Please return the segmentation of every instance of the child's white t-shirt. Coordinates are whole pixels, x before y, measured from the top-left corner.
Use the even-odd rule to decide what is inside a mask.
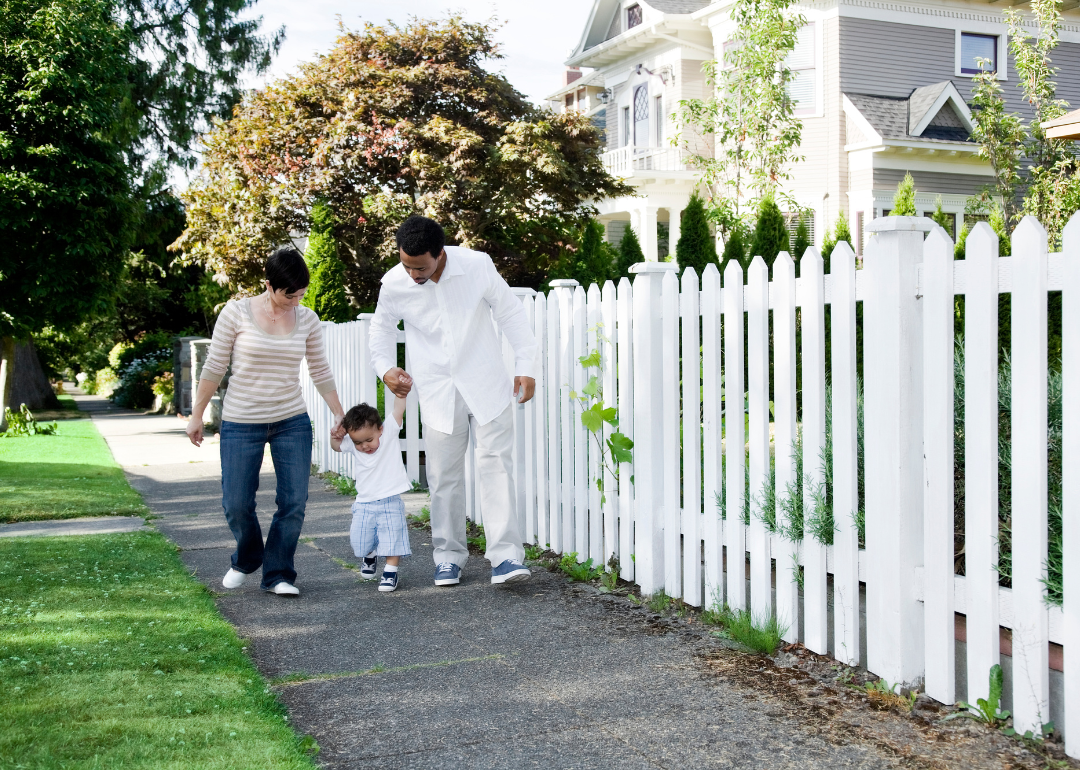
[[[387,498],[410,490],[411,486],[402,460],[398,435],[402,426],[396,423],[392,414],[384,422],[384,428],[379,447],[373,454],[367,454],[359,451],[347,433],[341,442],[341,451],[352,458],[354,479],[357,492],[356,502],[364,503]]]

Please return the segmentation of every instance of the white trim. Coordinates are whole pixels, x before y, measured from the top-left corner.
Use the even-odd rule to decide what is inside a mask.
[[[937,115],[947,101],[951,101],[965,127],[969,132],[974,132],[975,128],[970,110],[959,93],[954,84],[950,81],[933,104],[927,111],[917,125],[909,133],[916,136],[921,136],[923,132]]]
[[[672,42],[680,46],[708,55],[711,59],[715,54],[714,50],[705,46],[682,39],[675,36],[657,31],[657,25],[653,25],[651,29],[653,35],[658,38]]]
[[[876,130],[851,101],[846,94],[842,94],[842,104],[844,113],[855,122],[862,134],[866,137],[866,141],[846,147],[845,149],[860,149],[878,146],[884,142],[882,135]]]
[[[843,0],[839,15],[850,17],[932,27],[942,29],[961,28],[965,31],[1003,34],[1007,29],[1007,24],[1002,13],[989,4],[984,11],[977,10],[966,4],[936,3],[932,6],[906,2],[902,3],[888,0]],[[1080,21],[1073,10],[1062,13],[1061,42],[1080,42]],[[1035,32],[1036,26],[1032,14],[1023,12],[1024,26]]]
[[[963,34],[969,34],[996,37],[996,55],[997,71],[995,75],[995,79],[1008,82],[1008,36],[1005,30],[1000,29],[1000,25],[993,25],[999,29],[990,30],[969,28],[971,26],[955,27],[954,48],[954,77],[972,79],[977,75],[962,72],[961,49],[961,39]]]

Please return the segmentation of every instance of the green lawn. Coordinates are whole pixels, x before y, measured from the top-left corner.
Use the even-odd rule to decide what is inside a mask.
[[[173,546],[157,533],[137,533],[87,537],[0,539],[0,742],[0,768],[189,768],[230,770],[315,767],[305,751],[312,741],[297,738],[287,723],[286,714],[244,652],[234,631],[217,611],[211,595],[187,573]]]
[[[10,438],[0,438],[0,523],[8,522],[110,515],[146,515],[148,511],[140,497],[129,485],[104,440],[90,419],[60,419],[57,434]]]

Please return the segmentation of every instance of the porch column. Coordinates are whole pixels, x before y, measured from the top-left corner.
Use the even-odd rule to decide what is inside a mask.
[[[674,261],[677,244],[681,231],[681,215],[684,208],[669,207],[669,228],[668,251]]]
[[[646,261],[654,262],[659,261],[657,231],[657,215],[658,207],[645,205],[639,209],[639,217],[640,229],[637,234],[639,238],[644,256]]]

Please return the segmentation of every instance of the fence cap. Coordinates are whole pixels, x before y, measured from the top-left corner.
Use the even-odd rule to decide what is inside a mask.
[[[561,288],[566,287],[571,288],[579,286],[579,282],[573,279],[556,279],[549,282],[549,285],[553,288]]]
[[[531,297],[536,296],[537,292],[531,288],[523,287],[511,287],[511,291],[517,296],[522,297]]]
[[[632,264],[629,269],[629,273],[636,274],[653,273],[678,272],[678,265],[668,262],[648,261]]]
[[[365,320],[369,320],[374,317],[374,313],[359,313],[356,320],[364,321]]]
[[[867,231],[872,232],[910,231],[931,232],[937,225],[933,220],[927,217],[893,216],[887,216],[872,220],[866,227]]]

